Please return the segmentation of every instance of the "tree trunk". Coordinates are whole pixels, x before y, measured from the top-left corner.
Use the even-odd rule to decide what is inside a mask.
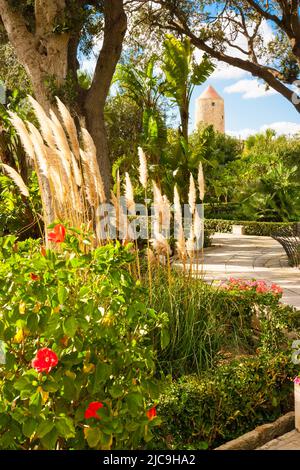
[[[105,125],[104,116],[104,110],[106,99],[108,95],[112,79],[121,54],[123,41],[127,27],[127,18],[123,6],[123,0],[106,0],[104,4],[105,25],[104,32],[104,41],[97,64],[91,88],[88,90],[84,105],[84,112],[88,128],[97,148],[97,158],[101,174],[103,178],[105,191],[107,199],[110,199],[111,169]]]
[[[188,143],[189,133],[188,134],[189,116],[189,110],[188,106],[185,106],[180,109],[181,123],[182,131],[182,135],[187,143]]]
[[[35,0],[35,29],[33,34],[27,28],[25,19],[17,9],[13,9],[8,0],[0,0],[0,15],[10,42],[14,47],[18,58],[25,68],[32,82],[35,97],[47,112],[52,105],[53,96],[50,96],[49,89],[46,83],[49,78],[54,81],[55,86],[63,85],[69,71],[75,79],[77,72],[76,67],[78,63],[76,57],[80,34],[71,36],[70,33],[54,33],[54,27],[56,18],[64,13],[66,8],[66,0]],[[94,140],[97,150],[97,159],[104,183],[107,199],[110,194],[111,168],[104,119],[104,108],[116,66],[121,54],[123,41],[127,27],[127,19],[124,9],[123,0],[104,0],[104,15],[105,21],[103,46],[98,59],[91,87],[88,91],[78,90],[78,102],[74,104],[75,110],[81,112],[86,121],[87,128]]]

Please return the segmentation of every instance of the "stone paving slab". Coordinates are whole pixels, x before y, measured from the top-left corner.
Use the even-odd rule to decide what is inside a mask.
[[[208,281],[223,281],[232,276],[244,279],[256,279],[278,284],[284,290],[282,301],[287,304],[292,305],[300,310],[300,270],[289,266],[288,259],[282,246],[275,240],[270,237],[262,237],[242,235],[238,236],[230,234],[224,234],[216,233],[213,238],[213,246],[204,250],[204,261],[201,275]],[[192,270],[196,270],[195,263]]]
[[[298,431],[294,430],[292,431],[287,433],[269,442],[261,447],[260,447],[255,450],[300,450],[300,434]]]

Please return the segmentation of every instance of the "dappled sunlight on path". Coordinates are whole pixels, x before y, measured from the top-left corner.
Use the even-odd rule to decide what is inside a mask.
[[[204,278],[208,281],[222,281],[227,279],[232,276],[244,279],[253,279],[264,280],[269,283],[275,283],[282,287],[284,291],[282,302],[293,305],[300,310],[300,270],[289,266],[287,257],[284,250],[280,244],[270,237],[247,236],[245,235],[240,236],[218,233],[213,238],[213,246],[204,250],[204,261],[203,272]]]

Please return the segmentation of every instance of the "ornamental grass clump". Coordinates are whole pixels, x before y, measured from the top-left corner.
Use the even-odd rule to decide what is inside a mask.
[[[152,335],[161,332],[161,345],[167,346],[167,315],[158,313],[143,302],[146,292],[131,276],[128,269],[136,260],[130,246],[108,245],[86,252],[80,248],[83,244],[78,239],[85,241],[85,234],[80,234],[68,227],[55,226],[49,234],[52,244],[58,244],[60,249],[40,249],[37,245],[26,251],[19,251],[15,237],[0,238],[0,340],[5,346],[5,363],[0,365],[0,449],[136,449],[151,440],[153,428],[160,424],[160,418],[155,412],[160,389],[155,374],[156,354],[152,344]]]
[[[88,226],[94,228],[97,243],[100,244],[99,231],[95,229],[99,224],[99,217],[97,211],[100,203],[105,203],[106,199],[104,191],[104,187],[96,156],[96,150],[93,140],[87,130],[83,126],[77,131],[73,118],[64,104],[56,97],[57,115],[50,109],[49,116],[34,98],[28,97],[39,125],[39,130],[33,123],[22,121],[17,114],[10,112],[11,121],[19,136],[31,165],[36,172],[38,180],[43,210],[42,218],[47,232],[48,226],[59,220],[63,221],[73,227],[78,229]],[[20,175],[6,165],[1,164],[2,168],[13,180],[20,190],[24,197],[29,197],[29,191]]]

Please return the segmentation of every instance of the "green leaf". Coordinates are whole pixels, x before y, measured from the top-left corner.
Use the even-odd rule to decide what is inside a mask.
[[[42,438],[41,441],[44,448],[47,449],[52,450],[56,448],[56,444],[58,437],[57,431],[55,427],[54,428]],[[54,424],[53,422],[53,426],[54,426]]]
[[[25,436],[29,438],[34,434],[38,426],[38,423],[36,419],[32,418],[28,418],[23,424],[22,429],[22,431]]]
[[[86,428],[85,432],[85,436],[87,440],[89,447],[96,447],[98,443],[99,443],[101,439],[101,435],[100,431],[96,428]]]
[[[42,405],[42,398],[40,392],[35,392],[30,396],[29,405],[31,411],[34,415],[38,415],[40,412]]]
[[[169,330],[167,328],[163,328],[161,331],[161,345],[162,349],[164,349],[169,345],[170,341],[170,337]]]
[[[27,322],[27,326],[31,332],[36,333],[38,326],[39,317],[37,313],[31,313],[28,317]]]
[[[16,380],[16,381],[14,384],[14,388],[19,391],[31,389],[32,387],[30,380],[27,376],[23,376]]]
[[[42,438],[51,431],[54,427],[54,423],[55,422],[46,420],[42,422],[41,422],[37,429],[37,431],[36,433],[39,438]]]
[[[112,372],[112,366],[108,364],[104,363],[98,363],[96,367],[95,374],[94,384],[93,389],[93,393],[97,392],[97,391],[100,387],[100,385],[106,382],[109,378]]]
[[[134,393],[129,393],[126,398],[126,400],[128,407],[129,411],[133,414],[137,414],[139,410],[143,404],[143,398],[141,394],[137,392],[132,392]]]
[[[110,395],[114,398],[120,398],[123,394],[124,393],[123,389],[120,385],[116,384],[109,389],[109,391]]]
[[[71,418],[65,417],[61,417],[56,421],[55,425],[59,435],[67,439],[70,438],[75,437],[75,430],[73,422]]]
[[[69,317],[64,321],[63,330],[66,335],[70,337],[74,337],[77,330],[78,326],[77,320],[73,317]]]
[[[57,293],[60,304],[64,304],[68,296],[68,290],[63,285],[59,285]]]
[[[69,401],[76,399],[77,393],[77,391],[73,380],[69,377],[65,376],[63,379],[64,392],[63,395],[66,400],[71,400]]]

